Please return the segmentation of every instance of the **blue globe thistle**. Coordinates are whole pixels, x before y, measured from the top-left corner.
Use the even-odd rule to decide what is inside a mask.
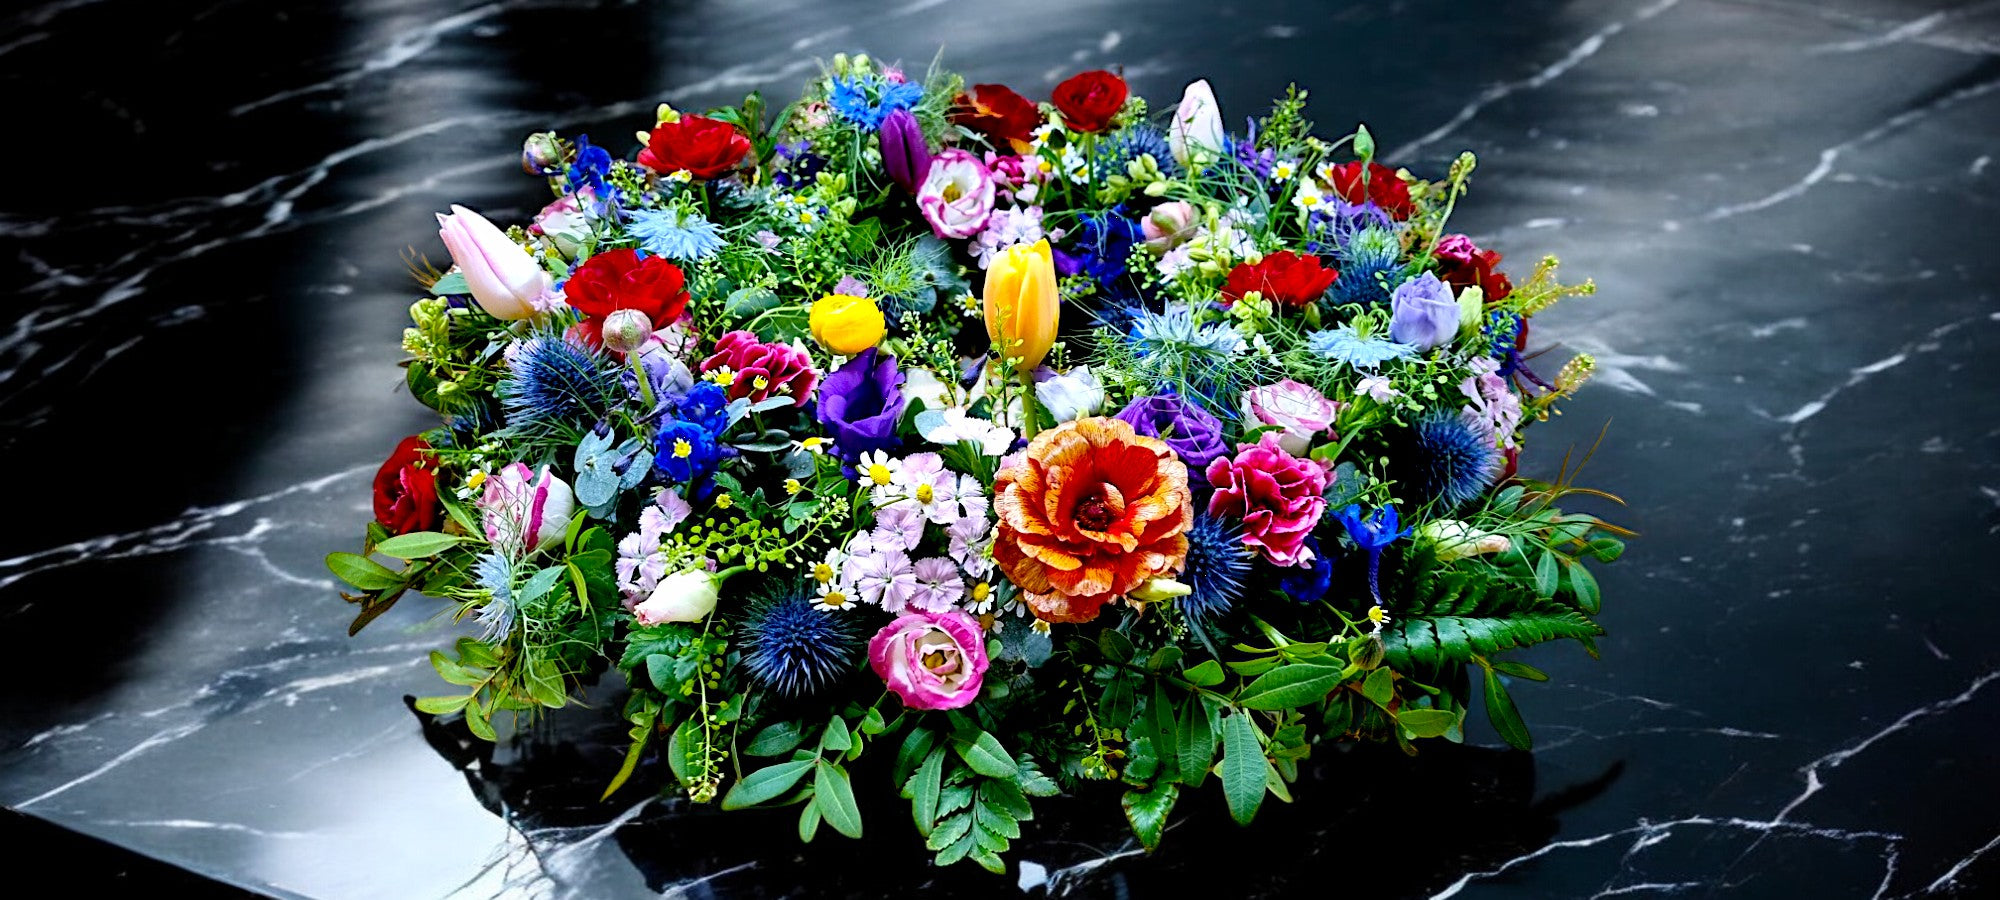
[[[1435,502],[1449,510],[1480,496],[1502,469],[1501,457],[1495,446],[1454,412],[1437,410],[1418,417],[1403,434],[1392,456],[1392,470],[1396,479],[1415,501]]]
[[[1399,270],[1398,258],[1402,251],[1401,239],[1393,231],[1371,226],[1358,229],[1347,242],[1339,258],[1340,275],[1332,287],[1332,294],[1337,304],[1375,304],[1388,302],[1389,294],[1382,277]]]
[[[1113,134],[1097,146],[1097,169],[1114,176],[1125,174],[1127,164],[1144,156],[1151,155],[1159,172],[1169,179],[1180,178],[1183,169],[1173,154],[1165,133],[1158,127],[1148,123],[1139,123]]]
[[[577,431],[595,424],[604,416],[618,387],[617,375],[605,358],[599,353],[559,335],[541,335],[527,339],[513,354],[507,373],[496,387],[510,432],[529,435]]]
[[[1188,548],[1185,567],[1178,579],[1191,588],[1190,592],[1178,601],[1183,612],[1198,626],[1206,626],[1226,615],[1242,597],[1253,559],[1251,551],[1243,544],[1241,526],[1198,512],[1188,533]]]
[[[802,593],[791,592],[764,599],[751,607],[740,628],[744,665],[753,681],[782,695],[795,698],[811,695],[835,683],[852,669],[861,640],[849,617],[818,611]]]

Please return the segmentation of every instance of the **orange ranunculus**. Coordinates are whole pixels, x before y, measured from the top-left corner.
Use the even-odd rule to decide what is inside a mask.
[[[1163,441],[1137,434],[1128,423],[1114,418],[1092,417],[1061,425],[1037,435],[1017,462],[999,471],[993,488],[999,528],[993,550],[996,562],[1022,591],[1037,617],[1050,622],[1083,622],[1095,619],[1103,605],[1138,588],[1150,579],[1179,573],[1184,565],[1193,513],[1186,466]]]

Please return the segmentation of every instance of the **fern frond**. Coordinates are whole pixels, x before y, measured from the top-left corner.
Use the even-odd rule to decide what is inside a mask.
[[[1593,657],[1597,653],[1592,639],[1604,633],[1602,628],[1580,613],[1552,603],[1493,617],[1448,616],[1408,616],[1393,621],[1382,631],[1387,664],[1400,671],[1432,671],[1446,666],[1470,663],[1474,655],[1489,656],[1502,651],[1557,639],[1573,639],[1583,643]]]

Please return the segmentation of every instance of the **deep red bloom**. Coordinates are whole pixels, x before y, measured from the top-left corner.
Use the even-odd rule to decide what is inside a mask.
[[[727,396],[732,400],[747,398],[756,404],[774,396],[791,396],[795,406],[802,407],[807,403],[820,377],[806,351],[799,346],[761,342],[754,333],[747,331],[731,331],[718,340],[713,354],[700,363],[699,370],[704,374],[726,366],[734,376],[727,389]]]
[[[1498,252],[1478,248],[1466,235],[1454,234],[1445,236],[1438,244],[1435,255],[1440,267],[1439,275],[1448,283],[1459,290],[1472,286],[1480,287],[1487,303],[1496,303],[1511,294],[1511,281],[1497,267],[1502,258]]]
[[[373,506],[376,520],[393,535],[432,530],[438,525],[441,509],[436,492],[434,471],[420,466],[429,459],[423,451],[429,450],[429,445],[414,434],[402,440],[375,476]]]
[[[1396,171],[1376,163],[1366,163],[1365,187],[1363,175],[1363,162],[1353,161],[1333,167],[1331,188],[1345,202],[1356,204],[1370,201],[1399,220],[1408,218],[1414,210],[1408,187],[1397,175]]]
[[[600,345],[603,320],[617,309],[634,309],[646,315],[657,331],[683,318],[690,299],[682,269],[662,257],[650,255],[642,259],[634,249],[621,249],[600,253],[591,257],[575,270],[564,287],[567,303],[588,316],[577,328],[579,335],[594,347]]]
[[[639,153],[637,160],[640,164],[663,174],[684,170],[701,180],[714,179],[734,168],[751,150],[751,142],[728,123],[698,115],[682,114],[677,121],[660,124],[650,134],[647,147]]]
[[[1129,93],[1127,85],[1123,79],[1109,71],[1093,70],[1080,73],[1059,84],[1054,91],[1051,99],[1071,130],[1093,133],[1107,130],[1111,119],[1123,108]]]
[[[1006,86],[998,84],[974,84],[969,91],[960,93],[955,100],[950,115],[951,121],[985,135],[997,145],[1018,142],[1025,145],[1033,136],[1033,130],[1042,123],[1040,110],[1034,103]]]
[[[1298,307],[1313,303],[1331,286],[1338,276],[1337,270],[1324,267],[1317,256],[1286,251],[1278,251],[1265,256],[1258,264],[1238,264],[1230,273],[1222,291],[1225,301],[1232,304],[1250,292],[1259,292],[1263,298],[1277,305]]]

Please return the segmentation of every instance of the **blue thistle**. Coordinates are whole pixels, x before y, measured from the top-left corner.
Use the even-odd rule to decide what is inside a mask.
[[[740,630],[745,668],[754,681],[789,698],[809,696],[833,684],[851,670],[861,641],[849,618],[816,610],[802,593],[790,592],[764,599],[750,608]]]
[[[507,373],[500,381],[496,390],[506,416],[508,430],[517,434],[579,431],[603,418],[619,385],[616,374],[602,355],[559,335],[541,335],[527,339],[514,354]]]
[[[1398,258],[1402,251],[1401,239],[1392,231],[1372,226],[1359,229],[1346,243],[1339,259],[1340,274],[1331,291],[1335,304],[1360,304],[1369,305],[1388,302],[1389,293],[1381,278],[1400,269]]]
[[[1188,534],[1188,547],[1185,566],[1180,578],[1192,591],[1179,600],[1181,608],[1191,621],[1204,625],[1217,621],[1231,610],[1243,594],[1253,559],[1251,551],[1243,544],[1241,526],[1197,512]]]
[[[1182,173],[1182,167],[1172,153],[1165,133],[1159,127],[1146,123],[1139,123],[1118,132],[1098,145],[1096,165],[1099,170],[1112,175],[1125,174],[1127,164],[1144,156],[1152,156],[1159,171],[1168,179],[1178,179]]]
[[[1447,509],[1456,507],[1475,498],[1489,486],[1501,470],[1500,454],[1489,439],[1482,436],[1455,413],[1438,409],[1419,417],[1409,426],[1392,458],[1396,479],[1409,493],[1412,500],[1437,502]]]

